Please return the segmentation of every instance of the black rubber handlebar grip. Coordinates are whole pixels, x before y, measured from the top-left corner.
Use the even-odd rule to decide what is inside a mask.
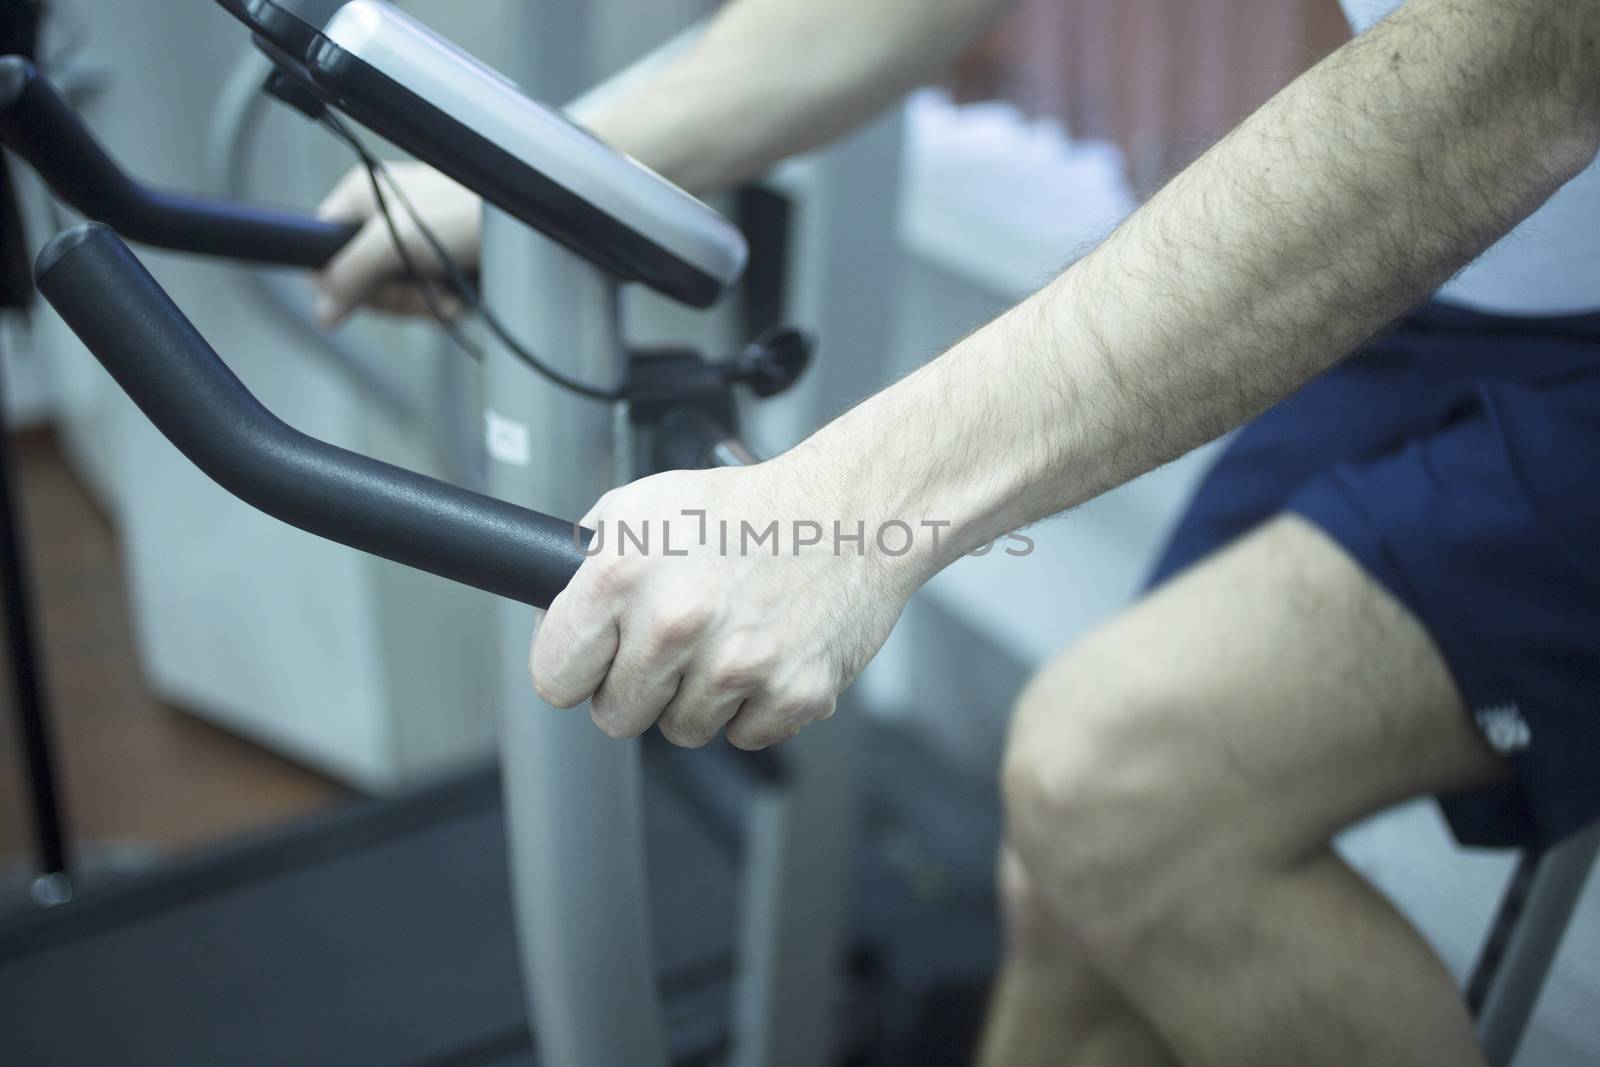
[[[282,423],[247,390],[117,235],[105,225],[85,224],[57,236],[41,253],[34,271],[38,289],[154,425],[193,463],[229,492],[258,509],[316,535],[527,604],[544,608],[568,584],[585,557],[573,524],[365,457],[310,437]]]
[[[15,56],[0,57],[0,141],[30,164],[58,197],[86,217],[109,225],[130,240],[170,250],[278,265],[313,268],[324,266],[355,234],[360,227],[262,207],[184,195],[149,188],[130,178],[102,148],[69,105],[28,60]]]

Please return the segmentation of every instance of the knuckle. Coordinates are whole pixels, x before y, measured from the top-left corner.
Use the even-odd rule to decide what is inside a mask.
[[[833,686],[825,680],[817,680],[802,692],[803,701],[810,715],[810,721],[831,716],[837,704],[837,695]]]
[[[786,726],[792,726],[794,732],[805,725],[832,714],[836,701],[831,687],[819,681],[797,682],[773,695],[773,703],[776,719]]]
[[[788,724],[799,721],[804,715],[806,711],[805,705],[801,702],[790,697],[778,696],[772,699],[770,705],[769,727],[773,729],[786,729]]]
[[[785,739],[816,718],[812,705],[802,700],[798,699],[777,703],[774,708],[774,730],[787,731]]]
[[[564,677],[551,642],[536,640],[530,652],[528,664],[528,674],[535,690],[545,702],[556,708],[570,708],[581,702],[589,693],[577,692],[569,680]]]
[[[768,747],[782,739],[774,737],[768,729],[743,726],[729,728],[727,734],[729,742],[736,748],[746,751],[757,751]]]
[[[786,717],[781,708],[775,705],[770,713],[753,722],[739,721],[729,727],[727,733],[729,741],[737,748],[748,751],[761,750],[784,742],[795,736],[809,720]]]
[[[627,593],[633,588],[639,572],[630,558],[607,555],[600,555],[589,560],[585,566],[587,591],[596,599],[608,600]]]
[[[623,740],[636,735],[636,731],[630,729],[625,717],[601,702],[596,700],[591,706],[591,718],[595,725],[608,737],[614,740]]]
[[[772,680],[783,665],[780,654],[781,646],[771,634],[760,630],[753,631],[736,617],[731,619],[711,656],[712,678],[727,680],[733,688],[754,688]]]
[[[705,729],[702,725],[678,720],[664,720],[657,725],[663,737],[674,746],[689,749],[695,749],[703,747],[709,742],[714,733]]]
[[[582,702],[583,698],[560,686],[545,682],[540,682],[536,677],[535,684],[536,690],[545,701],[553,707],[564,710],[573,708]]]
[[[696,601],[688,600],[658,612],[652,623],[650,632],[652,641],[657,647],[670,647],[680,645],[700,635],[710,623],[710,612]]]
[[[724,692],[735,692],[749,690],[759,685],[770,668],[769,664],[761,660],[744,657],[734,657],[725,660],[712,667],[708,674],[708,681],[714,689]]]

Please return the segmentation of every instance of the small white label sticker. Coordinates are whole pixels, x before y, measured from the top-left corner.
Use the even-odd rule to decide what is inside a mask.
[[[485,415],[487,451],[493,460],[510,465],[525,467],[531,463],[530,433],[528,426],[487,409]]]
[[[1501,755],[1511,755],[1527,749],[1531,744],[1531,727],[1516,702],[1506,702],[1477,709],[1474,714],[1481,731],[1493,749]]]

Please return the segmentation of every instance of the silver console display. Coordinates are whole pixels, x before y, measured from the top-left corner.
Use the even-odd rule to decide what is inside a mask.
[[[384,0],[222,0],[229,10],[252,26],[280,63],[297,69],[334,106],[623,281],[637,281],[694,307],[712,304],[742,273],[748,253],[743,237],[729,221],[671,183],[523,93],[517,85]]]

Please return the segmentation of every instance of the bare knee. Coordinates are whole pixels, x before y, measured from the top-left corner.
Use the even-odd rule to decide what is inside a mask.
[[[1011,959],[1023,962],[1051,962],[1065,955],[1078,953],[1082,948],[1073,942],[1071,925],[1066,922],[1059,908],[1027,870],[1013,847],[1008,844],[1002,848],[997,871],[997,889],[1001,907],[1007,949]]]
[[[1013,887],[1032,900],[1007,901],[1018,906],[1049,900],[1049,917],[1065,928],[1065,936],[1092,954],[1130,950],[1185,892],[1187,861],[1204,824],[1183,792],[1179,753],[1160,729],[1171,695],[1126,669],[1115,649],[1091,642],[1055,661],[1032,682],[1017,703],[1002,776],[1008,837],[1026,882]]]

